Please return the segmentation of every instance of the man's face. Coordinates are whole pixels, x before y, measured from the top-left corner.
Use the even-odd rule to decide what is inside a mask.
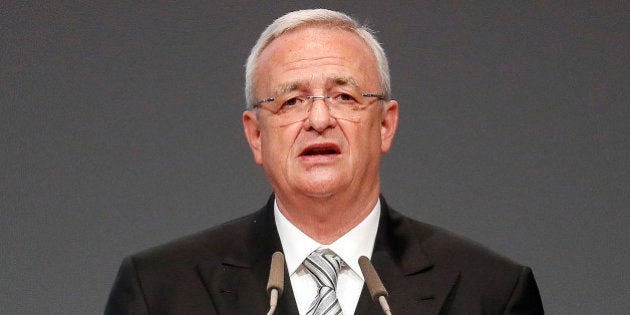
[[[259,108],[257,112],[246,111],[243,116],[245,132],[256,162],[263,166],[266,174],[278,196],[303,196],[325,198],[338,193],[346,193],[350,196],[364,196],[374,191],[378,192],[379,180],[378,172],[381,154],[389,150],[397,126],[398,107],[396,101],[389,101],[384,105],[370,98],[372,104],[360,112],[359,120],[347,120],[333,117],[323,99],[316,99],[305,119],[297,122],[282,122],[270,111]],[[276,97],[281,93],[289,92],[310,95],[328,95],[342,85],[349,85],[366,93],[381,94],[376,62],[367,45],[355,34],[343,30],[315,27],[303,27],[278,37],[262,51],[256,71],[255,92],[257,99]]]

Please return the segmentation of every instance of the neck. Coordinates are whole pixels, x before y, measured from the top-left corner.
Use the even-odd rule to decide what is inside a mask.
[[[276,199],[279,209],[286,218],[299,229],[313,239],[321,244],[328,245],[332,243],[338,239],[360,223],[368,216],[373,209],[378,199],[379,193],[378,188],[362,196],[348,197],[337,196],[289,198],[276,194]]]

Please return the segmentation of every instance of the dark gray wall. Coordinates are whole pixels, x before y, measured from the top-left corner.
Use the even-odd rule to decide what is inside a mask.
[[[233,1],[229,4],[151,3],[147,4],[37,3],[9,1],[0,3],[0,109],[1,275],[0,314],[100,314],[121,259],[126,255],[208,227],[255,210],[267,199],[270,189],[261,170],[253,162],[241,129],[243,62],[262,28],[285,11],[327,5],[314,3],[272,5]],[[629,244],[630,204],[629,12],[627,1],[566,4],[539,2],[505,2],[396,5],[386,1],[358,1],[326,7],[345,11],[374,27],[390,58],[395,98],[400,101],[402,118],[393,150],[383,161],[383,191],[392,205],[409,216],[448,228],[533,267],[549,314],[618,314],[630,312]]]

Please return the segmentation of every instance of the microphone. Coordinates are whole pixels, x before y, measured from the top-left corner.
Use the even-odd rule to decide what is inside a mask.
[[[267,315],[273,315],[276,309],[277,305],[278,298],[282,295],[284,288],[284,256],[280,251],[273,253],[270,268],[269,277],[267,285],[267,291],[270,297],[270,308]]]
[[[358,260],[359,265],[366,282],[369,291],[372,298],[374,302],[379,304],[386,315],[392,315],[390,308],[386,299],[389,295],[369,259],[365,256],[361,256]]]

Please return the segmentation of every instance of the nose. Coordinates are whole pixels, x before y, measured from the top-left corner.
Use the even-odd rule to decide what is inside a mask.
[[[308,113],[307,119],[304,122],[304,126],[306,130],[313,129],[320,133],[329,128],[334,128],[337,123],[336,119],[331,115],[329,106],[325,101],[325,97],[314,97]]]

